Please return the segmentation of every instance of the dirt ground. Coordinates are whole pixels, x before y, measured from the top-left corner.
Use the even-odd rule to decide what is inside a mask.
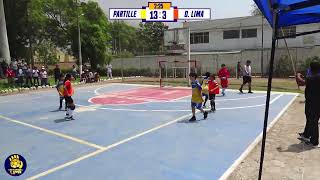
[[[304,109],[304,95],[299,95],[292,105],[288,109],[268,133],[267,136],[266,148],[263,173],[262,180],[320,180],[320,149],[314,149],[307,146],[297,139],[297,133],[302,132],[305,124]],[[230,176],[227,180],[258,180],[259,165],[261,146],[261,141],[246,158],[241,163]]]

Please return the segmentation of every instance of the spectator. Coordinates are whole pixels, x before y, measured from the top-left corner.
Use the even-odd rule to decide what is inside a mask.
[[[306,125],[303,133],[299,133],[300,137],[298,138],[306,142],[307,145],[310,145],[314,147],[319,147],[319,128],[318,124],[320,116],[320,108],[319,110],[320,102],[320,77],[318,73],[320,69],[320,64],[317,62],[313,62],[310,64],[310,68],[311,76],[307,77],[306,83],[305,94],[305,100],[306,98],[305,105]]]
[[[2,77],[5,78],[5,76],[7,68],[7,63],[4,61],[2,61],[0,65],[2,70]]]
[[[14,71],[11,67],[8,67],[6,71],[6,75],[8,82],[9,85],[14,85],[15,72]]]
[[[238,61],[237,66],[237,79],[239,79],[240,78],[242,73],[242,68],[241,63],[242,62]]]
[[[94,78],[95,78],[93,73],[90,69],[89,76],[89,80],[90,84],[92,82],[94,82]]]
[[[112,65],[109,63],[108,62],[107,69],[107,74],[108,80],[110,77],[110,79],[114,78],[112,76]]]
[[[31,67],[31,64],[26,71],[25,73],[26,77],[26,86],[28,87],[32,87],[33,85],[32,79],[33,71]]]
[[[2,66],[0,66],[0,79],[4,78],[4,71]]]
[[[18,72],[17,73],[18,69],[18,65],[16,60],[15,59],[11,62],[11,66],[13,70],[15,73],[16,75]]]
[[[45,86],[48,85],[48,75],[46,70],[44,66],[43,65],[40,72],[41,82],[41,86]]]
[[[57,64],[54,70],[54,74],[55,82],[56,84],[59,80],[59,78],[61,74],[61,71],[58,64]]]
[[[95,75],[94,82],[100,82],[100,76],[98,72],[95,72],[94,77]]]
[[[32,76],[34,81],[34,85],[37,86],[41,85],[40,84],[39,81],[39,77],[40,73],[37,67],[35,66],[33,70]]]
[[[76,80],[77,74],[77,69],[75,65],[73,65],[72,74],[72,75],[74,79],[75,80]]]
[[[20,64],[20,66],[18,66],[18,75],[17,73],[18,80],[18,84],[21,86],[19,87],[23,87],[24,82],[24,78],[25,74],[24,73],[23,68]]]

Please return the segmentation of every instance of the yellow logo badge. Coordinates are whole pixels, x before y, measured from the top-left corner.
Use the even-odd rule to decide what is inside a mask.
[[[27,165],[26,161],[23,156],[22,156],[18,154],[11,154],[6,160],[4,165],[7,173],[12,176],[19,176],[23,174],[25,172]]]

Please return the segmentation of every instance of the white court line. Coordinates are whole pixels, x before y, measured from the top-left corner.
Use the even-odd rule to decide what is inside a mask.
[[[63,164],[61,164],[61,165],[48,170],[36,175],[29,178],[26,179],[28,180],[34,180],[52,173],[64,168],[72,165],[77,163],[81,161],[97,155],[103,152],[107,151],[120,145],[126,143],[130,141],[138,138],[147,134],[165,127],[184,119],[192,115],[193,114],[189,114],[180,117],[176,119],[163,124],[149,130],[142,132],[138,134],[125,139],[116,143],[115,143],[91,153],[78,158]],[[283,95],[280,95],[278,96],[269,103],[273,103],[281,97]]]
[[[239,165],[253,150],[261,140],[262,138],[263,132],[261,132],[256,138],[249,146],[241,155],[225,172],[219,179],[220,180],[225,180],[229,178],[230,176]],[[291,105],[295,100],[297,98],[298,94],[295,95],[295,96],[282,110],[272,122],[268,125],[267,132],[269,132],[272,127],[277,123],[280,118],[286,111]]]
[[[81,161],[97,155],[103,152],[107,151],[120,145],[128,142],[133,140],[150,133],[165,127],[182,120],[192,115],[193,114],[189,114],[180,117],[176,119],[163,124],[156,127],[140,133],[136,135],[130,137],[116,143],[110,145],[94,152],[78,158],[61,165],[43,172],[34,176],[26,179],[28,180],[34,180],[47,175],[64,168],[79,162]]]
[[[88,106],[77,104],[76,104],[77,106],[84,107],[92,107],[96,109],[107,110],[116,111],[120,111],[137,112],[188,112],[191,110],[189,109],[184,110],[172,109],[153,109],[155,110],[149,109],[137,109],[119,108],[113,108],[101,107],[93,105]],[[253,105],[249,106],[230,107],[222,108],[217,108],[217,110],[225,110],[240,109],[253,108],[258,107],[265,106],[265,102],[264,104]],[[284,95],[282,94],[280,94],[271,101],[270,100],[270,104],[272,104],[281,97]]]
[[[229,99],[225,99],[215,100],[217,102],[232,101],[242,100],[249,99],[263,98],[266,97],[265,95],[263,96],[256,96],[252,97],[240,98]],[[176,102],[191,102],[189,101],[173,101]]]
[[[53,135],[66,139],[79,143],[85,145],[98,149],[103,149],[103,147],[89,142],[85,141],[84,140],[73,137],[60,133],[47,129],[43,128],[33,125],[23,122],[7,117],[0,115],[0,119],[6,120],[11,122],[25,126],[42,131],[43,132]]]

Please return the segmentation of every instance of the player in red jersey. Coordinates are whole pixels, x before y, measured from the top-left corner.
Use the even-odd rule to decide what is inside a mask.
[[[229,84],[228,79],[230,77],[230,73],[226,67],[224,63],[223,65],[222,63],[221,68],[219,71],[218,75],[221,80],[222,94],[224,97],[225,95],[225,91]]]
[[[213,74],[211,74],[209,80],[208,79],[209,94],[209,98],[211,107],[211,111],[214,112],[216,111],[215,100],[216,93],[217,94],[219,94],[219,85],[217,81],[215,79],[215,75]]]
[[[64,97],[67,105],[67,109],[66,118],[68,120],[74,120],[73,115],[73,111],[75,110],[75,106],[74,102],[72,98],[73,93],[74,95],[74,90],[71,83],[72,78],[71,74],[67,74],[65,78],[64,89]]]

